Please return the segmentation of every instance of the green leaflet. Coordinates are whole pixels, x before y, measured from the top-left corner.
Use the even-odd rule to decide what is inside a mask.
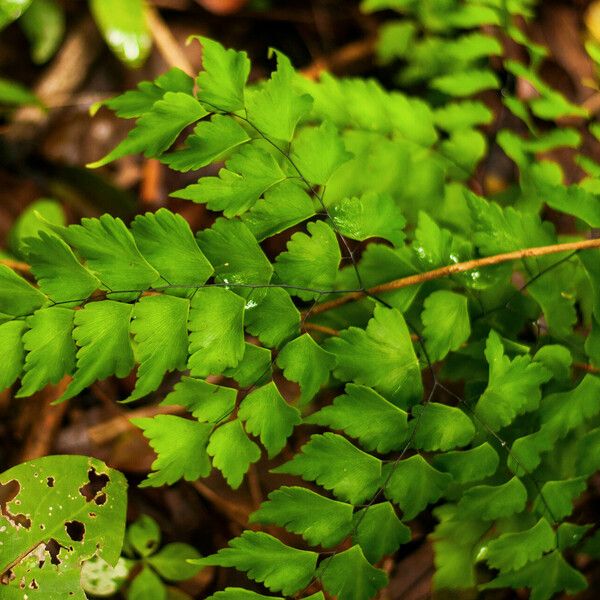
[[[23,336],[23,344],[27,354],[24,367],[24,375],[17,396],[22,397],[29,396],[43,388],[48,383],[57,384],[64,375],[72,373],[76,363],[76,347],[72,337],[75,312],[69,309],[58,307],[53,307],[39,310],[30,317],[27,322],[29,328]]]
[[[418,405],[412,408],[414,418],[411,422],[413,433],[413,446],[422,450],[438,450],[445,451],[460,446],[465,446],[471,441],[475,434],[475,427],[470,419],[464,412],[457,408],[429,401],[426,405]]]
[[[430,360],[435,361],[443,359],[450,351],[457,350],[470,337],[471,331],[468,310],[467,297],[448,291],[442,290],[433,293],[424,301],[424,310],[421,316],[424,326],[423,333],[427,350]]]
[[[250,392],[239,405],[238,418],[245,422],[247,431],[256,436],[260,436],[261,441],[267,450],[269,458],[276,456],[285,445],[287,439],[291,434],[295,426],[302,422],[299,411],[295,408],[289,405],[281,395],[273,381]]]
[[[188,326],[189,332],[189,354],[188,367],[192,375],[201,377],[213,374],[219,374],[229,367],[235,367],[242,358],[245,351],[243,329],[244,300],[229,290],[214,287],[198,290],[191,301]]]
[[[337,357],[337,365],[333,373],[342,380],[370,386],[399,406],[406,407],[420,401],[422,393],[422,385],[419,365],[406,324],[401,313],[395,309],[389,309],[377,306],[365,331],[354,327],[341,331],[339,337],[329,339],[325,345],[326,349]]]
[[[521,569],[503,574],[480,588],[485,589],[494,589],[506,587],[518,588],[523,587],[532,587],[531,600],[549,600],[555,593],[563,591],[573,594],[586,588],[587,583],[583,575],[567,563],[559,551],[556,550],[534,562],[528,563]]]
[[[270,535],[261,532],[245,531],[241,536],[230,541],[228,547],[211,556],[196,560],[193,563],[204,566],[215,565],[226,567],[234,567],[247,573],[249,578],[264,584],[270,591],[280,591],[286,595],[291,595],[306,587],[312,578],[317,564],[318,554],[289,547]]]
[[[258,89],[253,91],[247,96],[246,103],[247,116],[250,123],[265,136],[274,140],[289,142],[293,139],[295,129],[300,119],[306,115],[312,106],[312,98],[306,94],[300,94],[295,91],[292,82],[295,73],[288,58],[275,50],[277,61],[277,70],[271,74],[271,78]]]
[[[158,600],[167,600],[167,591],[157,574],[152,571],[149,567],[143,567],[142,571],[134,579],[128,589],[128,599],[137,600],[142,600],[150,595],[155,597]]]
[[[0,357],[3,367],[0,371],[0,390],[4,390],[13,384],[22,371],[24,358],[24,351],[22,339],[23,334],[26,329],[26,323],[23,321],[11,321],[0,324],[0,334],[2,341],[2,345],[0,345]]]
[[[126,155],[134,153],[143,152],[146,157],[158,157],[171,146],[184,128],[202,118],[208,114],[195,98],[184,92],[169,92],[153,104],[151,110],[137,119],[136,125],[119,145],[103,158],[87,165],[91,168],[98,168]]]
[[[198,551],[193,547],[187,544],[174,542],[176,543],[166,544],[162,549],[148,558],[148,563],[159,573],[161,577],[170,581],[181,581],[189,579],[195,575],[200,570],[197,566],[189,564],[188,560],[200,558]]]
[[[384,474],[385,485],[384,489],[386,497],[398,505],[403,512],[403,520],[410,520],[418,514],[429,504],[437,501],[444,493],[453,478],[449,475],[436,470],[421,455],[416,455],[407,459],[401,460],[386,467]]]
[[[250,523],[273,524],[285,527],[288,531],[299,534],[312,546],[320,545],[327,548],[336,545],[351,532],[353,509],[352,505],[330,499],[304,488],[283,486],[269,494],[269,499],[261,504],[260,508],[252,514],[250,519]]]
[[[274,473],[286,473],[300,476],[307,481],[314,481],[326,489],[332,491],[339,498],[354,504],[358,504],[372,497],[377,490],[380,482],[382,464],[380,460],[363,452],[339,435],[328,432],[322,435],[312,435],[310,440],[292,460],[274,469]]]
[[[550,372],[538,362],[532,362],[528,356],[519,356],[511,360],[505,356],[500,338],[496,332],[491,331],[487,341],[485,354],[490,367],[489,384],[476,405],[475,414],[492,429],[497,430],[510,424],[517,415],[534,410],[538,407],[541,398],[540,385],[551,378]]]
[[[135,340],[135,357],[140,364],[135,388],[128,400],[136,400],[157,389],[167,371],[186,369],[188,354],[188,334],[187,327],[190,305],[189,300],[163,295],[145,297],[135,304],[132,315],[133,319],[130,328]]]
[[[259,242],[285,230],[314,216],[315,212],[313,202],[307,192],[295,183],[287,180],[266,191],[263,198],[258,200],[241,218]]]
[[[87,267],[92,271],[110,292],[118,292],[148,288],[158,280],[159,274],[142,255],[136,245],[134,238],[120,219],[116,219],[108,215],[104,215],[97,219],[82,219],[81,225],[72,225],[60,230],[61,235],[85,258]],[[121,293],[119,297],[130,297],[132,293]]]
[[[401,449],[405,444],[408,431],[406,412],[390,403],[370,388],[353,384],[346,384],[345,395],[336,396],[332,405],[327,406],[305,419],[306,423],[316,424],[342,430],[351,437],[357,438],[363,448],[368,451],[375,451],[382,453]]]
[[[206,450],[208,439],[212,430],[212,424],[201,423],[170,415],[158,415],[152,418],[138,418],[132,419],[132,423],[142,429],[151,446],[157,454],[157,458],[152,465],[153,471],[141,485],[141,487],[170,485],[183,478],[189,481],[193,481],[210,473],[211,467]]]
[[[289,380],[294,381],[300,384],[301,392],[300,403],[305,404],[312,400],[323,384],[327,382],[331,370],[335,364],[335,357],[320,347],[309,334],[304,333],[284,346],[277,357],[277,364],[283,371],[284,376]]]
[[[541,518],[533,527],[528,530],[504,534],[493,540],[489,543],[486,553],[486,561],[490,566],[503,572],[518,570],[530,562],[539,559],[543,554],[552,550],[556,547],[556,536],[546,518]]]
[[[235,489],[239,487],[250,465],[259,460],[261,452],[258,446],[248,438],[239,419],[235,419],[217,428],[211,437],[208,449],[208,454],[213,457],[213,465],[221,471],[231,487]]]
[[[335,233],[325,222],[319,221],[307,223],[308,235],[301,232],[295,233],[287,245],[287,252],[283,252],[276,257],[275,269],[278,279],[287,286],[291,287],[290,293],[299,297],[304,300],[315,299],[319,294],[319,290],[329,291],[333,289],[341,257],[340,249]]]
[[[387,575],[382,571],[372,566],[365,557],[360,546],[356,545],[323,561],[319,567],[319,576],[326,591],[341,600],[368,600],[374,597],[378,591],[386,585],[388,580]]]
[[[198,244],[213,266],[218,280],[226,284],[230,284],[235,292],[242,296],[251,298],[255,303],[265,295],[266,291],[259,286],[269,284],[273,271],[273,267],[249,230],[241,221],[218,219],[210,229],[205,229],[197,234]]]
[[[262,195],[270,189],[285,181],[287,177],[268,147],[257,142],[243,146],[226,161],[226,169],[220,169],[218,177],[203,177],[197,183],[172,193],[170,196],[205,203],[209,209],[222,212],[227,217],[243,214],[254,206]]]
[[[393,507],[390,502],[382,502],[365,508],[357,512],[354,516],[354,525],[356,529],[355,540],[360,546],[366,558],[372,563],[376,563],[386,555],[392,554],[403,544],[411,540],[411,530],[401,522],[397,516]]]
[[[0,265],[0,316],[7,315],[15,317],[31,314],[45,303],[46,297],[23,278],[4,265]]]
[[[187,223],[181,216],[170,212],[165,209],[160,209],[155,213],[147,213],[134,219],[131,225],[131,232],[141,253],[148,262],[156,270],[167,285],[200,286],[213,274],[213,268],[206,258],[201,252]]]
[[[267,349],[246,342],[243,357],[236,367],[230,368],[224,371],[224,375],[232,378],[242,387],[254,387],[260,385],[271,378],[272,374],[272,370],[271,365],[272,361],[271,352]]]
[[[282,597],[268,596],[263,595],[247,590],[240,588],[229,587],[224,590],[211,595],[207,600],[284,600]]]
[[[391,195],[373,192],[366,192],[361,197],[345,198],[333,205],[331,209],[331,215],[333,223],[341,234],[352,239],[362,241],[374,237],[386,239],[396,246],[401,246],[405,236],[403,231],[406,221],[399,212],[398,207]]]
[[[297,334],[300,323],[300,314],[286,290],[279,288],[269,288],[264,292],[257,305],[253,301],[246,304],[245,320],[246,328],[249,333],[258,337],[262,344],[271,347],[277,347],[293,335]],[[272,319],[272,314],[277,314],[279,319]]]
[[[56,302],[63,302],[71,300],[75,303],[89,297],[93,291],[100,287],[100,281],[83,266],[79,262],[67,244],[61,239],[54,235],[50,235],[44,231],[39,231],[36,237],[26,238],[24,242],[24,250],[40,288],[50,298]]]
[[[587,485],[584,476],[579,478],[567,479],[556,481],[546,481],[542,487],[538,496],[534,504],[534,510],[546,517],[549,521],[553,522],[560,521],[570,515],[573,510],[573,501],[586,489]]]
[[[75,326],[73,337],[79,348],[77,352],[77,368],[69,385],[59,400],[65,400],[74,396],[95,381],[104,379],[113,374],[119,377],[124,377],[130,373],[134,365],[134,358],[129,337],[129,327],[133,306],[113,301],[100,301],[88,304],[82,310],[76,311],[74,319]]]
[[[505,483],[500,485],[480,485],[471,488],[464,493],[457,507],[462,519],[470,517],[490,520],[511,515],[523,511],[527,500],[527,492],[523,484],[516,476]]]
[[[343,163],[350,159],[351,155],[345,149],[343,140],[334,125],[325,120],[319,127],[303,129],[293,141],[290,156],[300,173],[310,184],[325,185],[334,171]]]
[[[250,70],[250,62],[245,52],[238,52],[230,49],[226,49],[219,43],[204,37],[197,37],[202,47],[202,60],[203,70],[196,79],[199,90],[198,97],[210,110],[227,111],[236,111],[244,108],[244,89]]]
[[[485,442],[483,444],[469,450],[448,452],[435,456],[432,461],[432,465],[439,470],[450,474],[457,483],[468,483],[481,480],[495,473],[499,465],[500,460],[498,454],[489,443]]]
[[[136,553],[143,557],[146,557],[156,552],[161,543],[161,533],[159,525],[152,517],[142,514],[139,518],[128,527],[126,534],[126,540],[129,545],[132,546]]]
[[[139,117],[151,110],[154,103],[162,98],[167,91],[174,92],[183,92],[191,95],[193,91],[193,79],[179,68],[173,68],[158,77],[152,82],[147,81],[139,83],[136,90],[128,90],[123,94],[92,106],[93,113],[101,105],[105,105],[116,113],[118,117],[130,119]]]
[[[199,422],[218,423],[232,413],[235,406],[237,393],[235,389],[211,384],[203,380],[184,376],[175,386],[173,391],[164,398],[162,405],[180,405],[185,407]]]
[[[249,141],[250,137],[244,129],[235,119],[217,114],[208,121],[201,121],[194,129],[193,133],[186,138],[185,147],[174,152],[161,156],[161,162],[178,171],[185,172],[196,170],[222,159],[237,147]]]

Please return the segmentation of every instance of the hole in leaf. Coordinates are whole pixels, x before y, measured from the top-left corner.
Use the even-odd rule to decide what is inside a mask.
[[[8,509],[8,504],[14,500],[14,504],[17,505],[21,502],[16,497],[20,491],[20,486],[17,480],[12,480],[4,484],[0,484],[0,513],[4,516],[16,527],[20,526],[27,529],[31,528],[31,521],[25,514],[12,514]]]
[[[61,561],[58,556],[61,548],[60,544],[56,540],[51,538],[45,546],[46,551],[49,553],[52,565],[60,565]]]
[[[106,502],[107,498],[106,494],[105,493],[101,493],[94,500],[97,505],[102,505]]]
[[[79,521],[65,521],[65,526],[66,532],[73,541],[82,542],[85,532],[85,528],[84,524]]]
[[[1,575],[0,579],[0,584],[3,585],[8,585],[16,577],[11,568]]]
[[[33,589],[38,589],[39,587],[36,580],[34,579],[33,578],[29,585],[30,588]]]
[[[48,487],[54,487],[55,480],[54,477],[48,477],[47,479],[47,483]]]
[[[95,518],[97,516],[95,512],[89,512],[88,514],[90,518]]]
[[[88,471],[88,482],[78,489],[81,494],[86,500],[88,502],[95,500],[100,492],[104,489],[109,481],[108,475],[103,473],[98,474],[93,466]]]

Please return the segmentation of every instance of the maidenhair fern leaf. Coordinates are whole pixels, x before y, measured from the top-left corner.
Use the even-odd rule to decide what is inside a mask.
[[[416,516],[429,504],[439,500],[452,480],[450,475],[436,470],[419,454],[389,465],[384,472],[385,492],[386,497],[398,505],[403,512],[403,520],[410,520]]]
[[[325,185],[334,171],[342,164],[351,158],[351,154],[346,151],[343,140],[334,125],[328,121],[324,121],[319,127],[303,129],[295,138],[291,146],[290,157],[302,175],[310,184]]]
[[[270,493],[268,501],[263,502],[258,510],[251,515],[250,522],[255,523],[279,525],[294,533],[299,534],[312,546],[320,545],[327,548],[336,545],[351,532],[353,509],[352,505],[327,498],[305,488],[283,486]]]
[[[213,268],[198,247],[188,224],[181,216],[164,209],[160,209],[155,213],[147,213],[134,219],[131,225],[131,230],[137,246],[144,257],[156,270],[161,276],[167,285],[200,286],[213,274]]]
[[[362,509],[354,514],[354,526],[356,530],[354,541],[359,544],[365,556],[371,563],[375,563],[385,556],[392,554],[403,544],[409,542],[411,538],[411,530],[400,521],[391,503],[387,502],[382,502]]]
[[[388,579],[386,574],[382,571],[373,567],[365,557],[359,545],[355,545],[349,549],[336,554],[322,562],[319,566],[319,577],[326,591],[340,600],[369,600],[375,596],[377,592],[387,584]]]
[[[284,600],[282,597],[278,596],[264,595],[245,589],[233,587],[228,587],[221,591],[216,593],[207,598],[207,600]]]
[[[6,266],[0,264],[0,321],[3,315],[8,315],[15,317],[31,314],[37,309],[42,307],[47,299],[41,292]]]
[[[316,424],[342,430],[351,437],[357,438],[364,450],[384,453],[399,449],[405,444],[408,431],[406,412],[389,402],[370,388],[353,384],[347,384],[345,390],[345,395],[336,396],[332,405],[327,406],[305,419],[306,423]]]
[[[300,325],[300,314],[288,293],[280,288],[271,288],[266,290],[258,302],[251,301],[246,305],[245,322],[247,331],[258,338],[262,344],[271,347],[276,347],[297,333]],[[278,315],[277,319],[271,318],[274,314]]]
[[[248,119],[262,134],[276,141],[290,142],[293,138],[296,126],[302,117],[308,113],[312,105],[312,98],[307,94],[299,94],[293,87],[295,72],[288,58],[279,52],[275,51],[277,58],[277,70],[271,74],[271,78],[258,89],[247,95],[246,106]]]
[[[521,512],[525,507],[527,499],[527,491],[524,485],[516,476],[503,484],[497,485],[481,485],[470,488],[463,494],[458,504],[458,510],[462,518],[473,518],[491,520],[512,515]]]
[[[250,70],[250,62],[246,53],[224,48],[221,44],[206,37],[197,37],[202,46],[202,61],[203,69],[196,79],[199,91],[198,98],[210,110],[227,111],[236,111],[244,108],[244,89]]]
[[[291,181],[286,181],[265,192],[264,197],[260,199],[241,218],[256,238],[261,241],[296,225],[314,216],[315,212],[313,201],[306,191],[296,183]]]
[[[444,290],[433,292],[425,301],[421,317],[424,326],[423,333],[425,344],[430,360],[434,362],[441,360],[451,351],[458,350],[463,343],[467,341],[471,333],[467,298],[463,295]]]
[[[133,424],[142,429],[151,446],[157,452],[157,458],[152,465],[153,471],[141,485],[141,487],[171,485],[182,478],[193,482],[200,477],[206,477],[211,471],[210,461],[206,450],[209,437],[212,430],[212,425],[198,422],[171,415],[158,415],[152,418],[136,418],[131,420]]]
[[[249,135],[235,119],[217,114],[208,121],[202,121],[196,125],[192,134],[187,137],[184,148],[162,156],[161,161],[173,169],[182,172],[199,169],[223,158],[236,148],[250,140]]]
[[[485,442],[482,444],[469,450],[448,452],[435,456],[432,461],[432,465],[437,469],[450,474],[457,483],[468,483],[478,481],[494,474],[498,468],[500,460],[497,452],[489,443]]]
[[[245,297],[251,297],[256,304],[267,292],[259,287],[269,284],[273,271],[272,266],[252,234],[242,222],[233,220],[218,219],[210,229],[205,229],[197,234],[198,244],[213,266],[218,280],[226,284],[231,284],[234,291]]]
[[[504,534],[490,541],[487,547],[485,555],[487,563],[493,568],[498,569],[503,572],[518,570],[530,562],[539,559],[543,554],[552,550],[556,547],[556,534],[546,519],[542,517],[534,526],[526,530],[517,532]]]
[[[221,169],[218,177],[202,177],[199,182],[170,194],[174,197],[205,203],[211,210],[222,211],[226,218],[242,214],[252,207],[267,190],[286,180],[287,177],[271,152],[255,142],[244,146],[229,158],[226,163],[226,169]]]
[[[217,428],[211,437],[208,447],[208,454],[213,457],[213,465],[221,471],[231,487],[235,489],[239,487],[250,465],[260,459],[261,453],[259,447],[248,438],[239,419],[235,419]]]
[[[0,324],[0,339],[2,339],[2,344],[0,344],[0,359],[2,366],[0,370],[0,390],[4,390],[13,384],[22,371],[24,358],[24,350],[22,338],[23,334],[26,330],[26,325],[25,321],[10,321]]]
[[[301,390],[300,404],[306,404],[317,394],[323,384],[327,382],[329,375],[335,364],[335,357],[318,345],[310,335],[304,333],[284,346],[277,358],[277,364],[283,371],[284,376],[289,380],[299,383]]]
[[[73,397],[97,380],[102,380],[113,374],[119,377],[124,377],[130,373],[134,365],[134,358],[129,336],[129,329],[133,306],[128,304],[107,300],[87,304],[82,310],[76,311],[74,319],[75,326],[73,337],[79,348],[77,355],[77,369],[70,384],[59,400],[63,400]]]
[[[271,379],[272,373],[272,369],[271,365],[272,361],[271,353],[268,349],[246,342],[243,357],[236,367],[230,368],[224,371],[224,375],[233,379],[242,387],[249,387],[261,385],[266,381]]]
[[[290,292],[304,300],[314,299],[319,295],[318,291],[313,292],[302,288],[314,288],[318,290],[329,290],[333,289],[341,257],[340,249],[335,233],[324,221],[309,222],[307,228],[308,234],[298,232],[293,235],[287,245],[287,252],[280,253],[277,257],[275,265],[276,274],[281,282],[288,286],[292,286]]]
[[[517,415],[534,410],[538,407],[541,397],[540,386],[551,378],[551,373],[541,363],[533,362],[529,356],[517,356],[512,361],[505,355],[501,340],[498,334],[492,330],[487,341],[485,355],[490,367],[489,384],[476,405],[475,412],[480,419],[493,429],[497,430],[510,424]]]
[[[72,373],[75,367],[76,359],[76,347],[72,336],[74,325],[75,310],[58,307],[37,310],[27,321],[29,328],[23,336],[23,344],[27,353],[21,385],[16,396],[22,397],[29,396],[43,388],[48,383],[56,384],[66,375]]]
[[[157,157],[170,147],[184,128],[209,114],[194,97],[185,92],[166,92],[162,98],[153,104],[151,110],[139,117],[135,126],[121,143],[103,158],[87,165],[92,168],[100,167],[129,154],[142,153],[147,157]]]
[[[573,478],[554,481],[546,481],[541,488],[540,492],[535,501],[533,508],[552,522],[556,521],[560,521],[572,514],[574,508],[573,503],[576,498],[580,496],[587,486],[586,481],[584,477]]]
[[[142,255],[136,245],[132,235],[121,220],[106,214],[97,219],[82,219],[81,225],[72,225],[59,231],[69,244],[74,247],[86,259],[86,266],[92,270],[110,291],[141,290],[147,289],[159,279],[159,274]],[[130,293],[124,297],[131,297]]]
[[[218,423],[232,413],[236,402],[237,391],[233,388],[211,384],[203,380],[184,376],[175,386],[172,392],[166,396],[162,403],[164,405],[179,405],[185,407],[199,422]]]
[[[382,464],[380,460],[361,451],[341,436],[328,432],[322,435],[313,435],[310,440],[292,460],[274,469],[274,473],[286,473],[300,476],[307,481],[314,481],[328,490],[332,490],[337,497],[353,504],[358,504],[372,497],[380,484]]]
[[[246,572],[249,578],[264,584],[270,591],[280,591],[287,596],[292,595],[304,588],[310,583],[315,571],[318,557],[317,553],[297,549],[287,546],[272,536],[262,532],[245,531],[240,537],[235,538],[229,542],[229,547],[222,549],[216,554],[200,559],[194,560],[193,563],[203,566],[211,566],[234,567],[239,570]]]
[[[136,400],[157,389],[163,379],[166,372],[176,370],[185,370],[188,356],[188,335],[187,326],[189,310],[189,300],[165,295],[144,297],[134,305],[133,318],[130,328],[135,340],[135,358],[140,364],[135,388],[128,400]]]
[[[280,393],[273,381],[250,392],[239,405],[238,418],[245,422],[247,431],[255,436],[259,436],[262,443],[267,450],[269,458],[276,456],[285,445],[287,439],[291,434],[295,426],[302,422],[299,411],[287,403]]]
[[[337,365],[333,372],[339,379],[373,387],[384,396],[397,405],[407,407],[421,400],[423,390],[419,363],[414,350],[407,326],[401,313],[397,310],[377,306],[373,316],[365,330],[354,327],[341,331],[339,337],[329,339],[324,346],[337,357]]]
[[[332,220],[339,232],[346,237],[356,240],[363,241],[370,238],[384,238],[396,246],[401,246],[405,236],[403,229],[407,222],[399,212],[397,204],[391,195],[374,192],[366,192],[359,197],[344,198],[332,206],[330,212]]]
[[[530,596],[531,600],[550,600],[556,593],[564,591],[573,594],[586,588],[587,584],[585,577],[577,570],[570,566],[559,551],[555,550],[536,561],[528,563],[519,570],[505,573],[488,583],[481,586],[481,589],[495,589],[509,587],[515,588],[530,587],[532,591]]]
[[[32,272],[35,276],[41,290],[56,302],[62,302],[71,301],[78,302],[89,297],[93,291],[100,287],[100,283],[96,277],[81,265],[67,244],[60,238],[54,235],[50,235],[44,231],[38,231],[38,237],[27,238],[24,244],[25,252],[30,263]]]
[[[458,447],[467,445],[475,435],[475,427],[470,419],[463,411],[458,408],[434,402],[430,402],[424,405],[417,405],[413,409],[414,420],[410,423],[414,430],[413,439],[413,445],[417,448],[430,451],[435,450],[446,451]]]
[[[213,374],[219,374],[229,367],[235,367],[242,358],[245,349],[243,327],[244,300],[229,290],[214,287],[198,290],[192,299],[189,317],[189,354],[188,367],[192,375],[201,377]]]

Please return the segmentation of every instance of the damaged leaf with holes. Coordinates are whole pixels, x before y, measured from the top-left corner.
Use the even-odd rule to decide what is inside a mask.
[[[86,599],[80,585],[81,563],[93,557],[98,557],[113,565],[117,563],[124,534],[127,485],[124,476],[98,460],[81,456],[48,456],[18,465],[0,475],[0,533],[0,597],[9,599],[38,598],[46,600]]]

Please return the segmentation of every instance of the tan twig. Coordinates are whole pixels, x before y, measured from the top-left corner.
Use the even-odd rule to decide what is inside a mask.
[[[25,273],[30,273],[30,267],[27,263],[14,260],[10,259],[0,259],[0,264],[4,265],[13,270],[18,271]]]
[[[152,34],[153,39],[161,55],[169,66],[179,68],[192,77],[194,74],[194,70],[187,57],[169,28],[162,18],[159,12],[153,7],[147,6],[146,13],[147,21]]]
[[[311,314],[319,314],[367,296],[388,292],[429,281],[480,268],[521,259],[572,251],[600,248],[600,239],[586,240],[540,247],[529,248],[449,265],[444,267],[398,279],[372,287],[365,291],[353,292],[335,299],[314,306],[311,310]]]
[[[358,62],[374,52],[376,40],[374,36],[351,43],[340,48],[332,54],[318,58],[310,65],[301,71],[302,75],[309,79],[317,79],[323,71],[327,71],[336,72],[345,70],[349,66]]]
[[[319,332],[324,333],[331,336],[338,336],[339,332],[332,328],[314,323],[308,322],[304,322],[302,325],[302,329],[309,331],[315,331]]]
[[[253,510],[240,502],[233,502],[224,498],[213,490],[207,485],[198,479],[197,481],[192,482],[192,486],[206,499],[210,502],[223,514],[238,524],[245,528],[248,524],[248,518]]]
[[[593,374],[597,374],[600,373],[600,368],[594,366],[594,365],[583,363],[573,363],[573,367],[576,369],[589,373]]]

